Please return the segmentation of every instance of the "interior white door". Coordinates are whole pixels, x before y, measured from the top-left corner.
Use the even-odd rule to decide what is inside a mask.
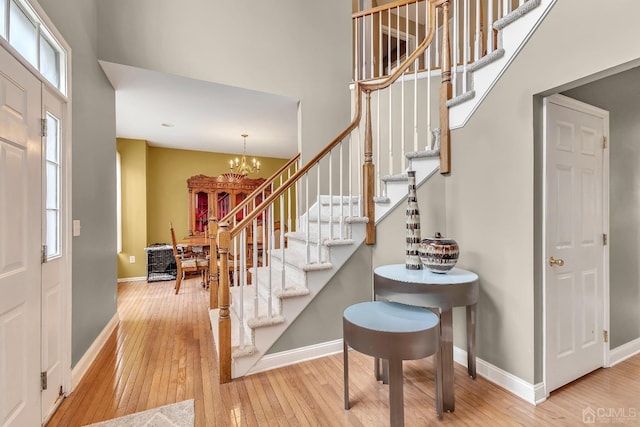
[[[42,265],[42,303],[41,369],[46,375],[47,383],[42,392],[42,421],[48,419],[62,399],[64,378],[65,357],[64,346],[65,295],[66,231],[65,193],[63,152],[66,117],[66,104],[45,86],[42,95],[42,116],[45,120],[46,130],[43,140],[43,213],[42,217],[43,243],[46,247],[45,261]]]
[[[40,297],[41,271],[40,258],[41,226],[41,144],[40,133],[41,83],[4,49],[0,48],[0,384],[0,426],[32,426],[40,424]]]
[[[604,365],[604,318],[605,254],[603,237],[604,229],[604,150],[603,139],[608,133],[608,112],[559,95],[555,95],[545,99],[544,106],[545,128],[545,184],[544,259],[545,385],[547,393]]]

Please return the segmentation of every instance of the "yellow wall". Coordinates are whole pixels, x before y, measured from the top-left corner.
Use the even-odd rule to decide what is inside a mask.
[[[128,196],[123,195],[123,253],[118,255],[118,278],[146,276],[146,255],[143,248],[155,243],[171,243],[169,228],[169,222],[173,222],[177,239],[188,235],[188,200],[187,178],[199,174],[215,176],[228,172],[228,161],[232,156],[228,154],[171,149],[148,146],[145,141],[118,139],[118,149],[122,157],[122,185]],[[272,176],[288,159],[283,159],[260,157],[261,171],[257,174],[250,175],[251,178]],[[136,255],[136,264],[129,264],[129,255]]]
[[[146,201],[147,185],[147,141],[122,139],[117,139],[117,149],[121,157],[122,215],[122,252],[117,253],[118,278],[126,278],[146,276],[146,254],[144,249],[147,245],[147,205]],[[135,256],[135,263],[130,263],[130,256]]]
[[[228,161],[232,156],[227,154],[149,147],[149,155],[147,205],[148,210],[147,223],[147,228],[149,243],[166,242],[170,243],[169,222],[172,221],[178,239],[188,235],[188,210],[189,204],[187,184],[187,179],[194,175],[201,174],[209,176],[216,176],[229,171]],[[263,177],[267,178],[277,171],[287,160],[281,159],[260,157],[261,171],[257,174],[248,175],[252,178]]]

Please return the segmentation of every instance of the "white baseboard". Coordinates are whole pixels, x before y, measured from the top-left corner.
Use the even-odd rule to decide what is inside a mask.
[[[609,355],[609,365],[610,367],[622,362],[627,359],[636,355],[640,353],[640,338],[636,339],[610,350]]]
[[[314,359],[339,353],[343,351],[343,343],[342,339],[313,345],[282,352],[266,355],[251,368],[247,375],[291,365]],[[521,398],[529,403],[536,405],[545,401],[546,397],[543,383],[532,384],[483,360],[478,358],[476,362],[477,374]],[[466,367],[467,363],[467,355],[466,351],[454,346],[454,361]]]
[[[116,312],[112,318],[97,337],[76,365],[72,368],[71,377],[71,389],[68,393],[72,392],[84,376],[111,334],[115,329],[119,323],[119,314]]]
[[[142,276],[140,277],[121,278],[119,278],[117,279],[117,283],[127,282],[136,281],[146,281],[147,279],[147,277],[146,276]]]
[[[253,374],[315,359],[339,353],[343,351],[343,340],[339,339],[332,341],[326,342],[277,353],[264,355],[250,370],[247,375]]]
[[[546,398],[543,383],[532,384],[481,359],[476,358],[476,370],[477,374],[521,398],[529,403],[536,405],[542,403]],[[454,361],[466,367],[467,365],[467,353],[466,351],[454,346]]]

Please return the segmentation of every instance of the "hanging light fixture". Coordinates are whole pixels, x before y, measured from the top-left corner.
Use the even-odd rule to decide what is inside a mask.
[[[246,159],[246,139],[248,136],[248,134],[242,134],[243,140],[243,153],[241,158],[236,158],[229,161],[230,168],[232,172],[237,173],[242,175],[246,175],[250,173],[255,173],[259,172],[260,168],[260,162],[253,158],[250,164]]]

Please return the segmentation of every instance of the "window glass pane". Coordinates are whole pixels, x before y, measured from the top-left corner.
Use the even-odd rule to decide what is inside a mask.
[[[58,231],[59,217],[59,212],[56,210],[46,210],[46,217],[47,229],[46,233],[47,257],[57,256],[60,254],[59,235]]]
[[[41,35],[40,38],[40,71],[46,79],[59,89],[60,86],[60,63],[59,65],[60,54],[48,40]]]
[[[59,184],[58,186],[59,170],[57,164],[49,162],[47,162],[46,167],[46,209],[58,209],[58,198]]]
[[[38,34],[36,26],[20,8],[19,8],[13,0],[10,5],[10,27],[9,42],[28,62],[37,67],[37,62]]]
[[[60,180],[61,174],[61,170],[59,162],[59,155],[61,142],[60,123],[59,119],[47,111],[46,116],[47,135],[45,143],[45,148],[46,164],[45,169],[46,179],[45,198],[46,220],[46,234],[47,256],[59,256],[61,251],[59,238],[60,234],[60,191],[61,185]]]
[[[47,135],[46,140],[46,160],[53,162],[59,162],[59,152],[60,130],[60,122],[56,117],[49,113],[47,113],[46,116]]]
[[[7,38],[6,31],[6,1],[8,0],[0,0],[0,36],[6,39]]]

